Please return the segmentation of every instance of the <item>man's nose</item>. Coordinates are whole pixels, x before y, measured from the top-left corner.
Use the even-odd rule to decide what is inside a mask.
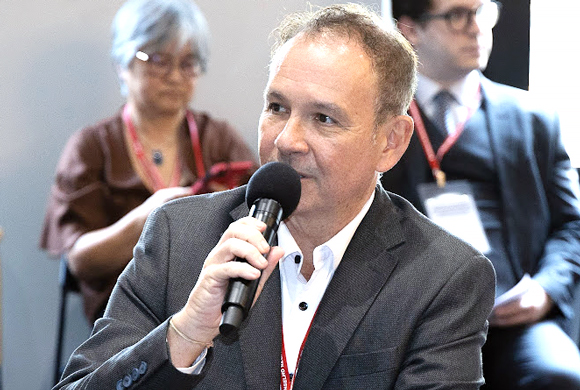
[[[475,13],[472,13],[467,16],[468,17],[466,29],[471,33],[473,33],[477,34],[483,31],[483,29],[487,28],[486,23],[487,25],[487,22],[483,17],[479,16]]]
[[[280,152],[284,154],[305,153],[308,151],[308,145],[306,140],[307,129],[300,117],[291,115],[281,131],[275,139],[275,145]]]

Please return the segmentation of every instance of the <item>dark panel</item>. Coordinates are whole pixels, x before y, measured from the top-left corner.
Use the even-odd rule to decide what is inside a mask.
[[[528,90],[529,80],[530,12],[530,0],[503,0],[502,12],[498,23],[494,29],[494,44],[487,69],[483,72],[486,76],[495,81]]]

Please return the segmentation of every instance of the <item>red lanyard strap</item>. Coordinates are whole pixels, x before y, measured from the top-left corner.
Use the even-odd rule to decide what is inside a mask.
[[[190,110],[187,109],[186,116],[188,123],[190,135],[195,161],[197,173],[197,178],[203,178],[206,174],[203,162],[203,158],[201,148],[199,134],[196,122],[195,122],[193,114]]]
[[[316,313],[315,312],[301,345],[298,355],[294,374],[288,373],[288,367],[285,348],[284,337],[283,324],[282,327],[282,340],[281,363],[281,390],[291,390],[298,371],[298,368],[305,344],[313,324]]]
[[[433,175],[439,185],[443,186],[445,182],[445,175],[440,168],[440,163],[446,153],[450,150],[464,130],[466,122],[471,118],[475,110],[474,108],[470,108],[466,120],[458,124],[457,124],[455,133],[448,135],[435,154],[434,150],[428,135],[417,104],[414,99],[411,103],[409,110],[414,121],[417,134],[430,167],[432,169]],[[477,92],[478,98],[480,98],[481,93],[479,85]]]
[[[129,106],[126,104],[123,109],[122,117],[132,142],[131,146],[141,166],[151,181],[155,191],[167,187],[164,183],[163,179],[157,167],[150,162],[145,156],[143,146],[139,139],[132,120]],[[190,110],[186,110],[186,114],[195,161],[198,177],[205,177],[205,172],[202,156],[198,130],[193,114]],[[179,157],[169,186],[175,186],[179,185],[181,174],[181,162]]]

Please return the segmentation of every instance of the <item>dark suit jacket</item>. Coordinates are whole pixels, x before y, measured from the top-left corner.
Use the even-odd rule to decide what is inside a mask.
[[[420,214],[406,201],[395,195],[390,196],[378,185],[375,200],[354,236],[321,302],[305,346],[294,389],[476,389],[483,382],[480,351],[486,337],[487,321],[494,299],[494,272],[490,262],[469,246],[441,230]],[[244,201],[244,188],[222,193],[186,198],[170,202],[153,213],[135,250],[135,257],[119,278],[104,317],[96,322],[92,336],[71,357],[58,388],[77,389],[114,389],[118,381],[135,372],[135,378],[128,387],[143,389],[280,389],[281,321],[280,272],[274,271],[239,332],[239,339],[230,340],[217,336],[200,376],[186,375],[176,370],[169,361],[166,343],[167,318],[182,308],[199,274],[206,256],[232,221],[249,214]]]
[[[569,159],[561,142],[558,116],[534,106],[528,93],[518,89],[495,83],[483,77],[482,82],[483,104],[485,111],[502,201],[507,248],[517,281],[527,272],[542,285],[564,315],[569,318],[574,314],[572,303],[574,290],[580,273],[580,209],[577,171],[572,169]],[[416,133],[401,161],[390,171],[383,175],[382,182],[384,187],[408,199],[422,212],[422,207],[417,191],[417,184],[434,181]]]

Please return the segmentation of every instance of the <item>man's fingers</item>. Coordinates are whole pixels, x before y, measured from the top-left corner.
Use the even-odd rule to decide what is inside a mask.
[[[517,300],[513,301],[497,307],[492,313],[490,317],[490,324],[496,326],[511,326],[529,323],[535,321],[536,307],[524,307],[520,299]]]
[[[233,261],[214,266],[207,270],[208,276],[221,283],[225,282],[229,282],[230,279],[237,278],[243,278],[249,280],[253,280],[259,278],[261,274],[260,270],[245,262]]]
[[[266,267],[268,263],[262,254],[252,243],[236,238],[231,238],[223,243],[218,245],[212,252],[205,263],[204,267],[215,264],[221,264],[229,262],[235,259],[236,257],[244,260],[253,266],[263,270]]]
[[[222,236],[219,242],[221,244],[232,238],[236,238],[251,243],[263,253],[267,253],[269,247],[262,233],[266,228],[266,224],[252,217],[245,217],[231,224]]]
[[[519,298],[518,300],[516,300],[510,301],[498,306],[494,309],[492,313],[494,316],[501,317],[507,317],[511,316],[515,314],[521,310],[521,306]]]

